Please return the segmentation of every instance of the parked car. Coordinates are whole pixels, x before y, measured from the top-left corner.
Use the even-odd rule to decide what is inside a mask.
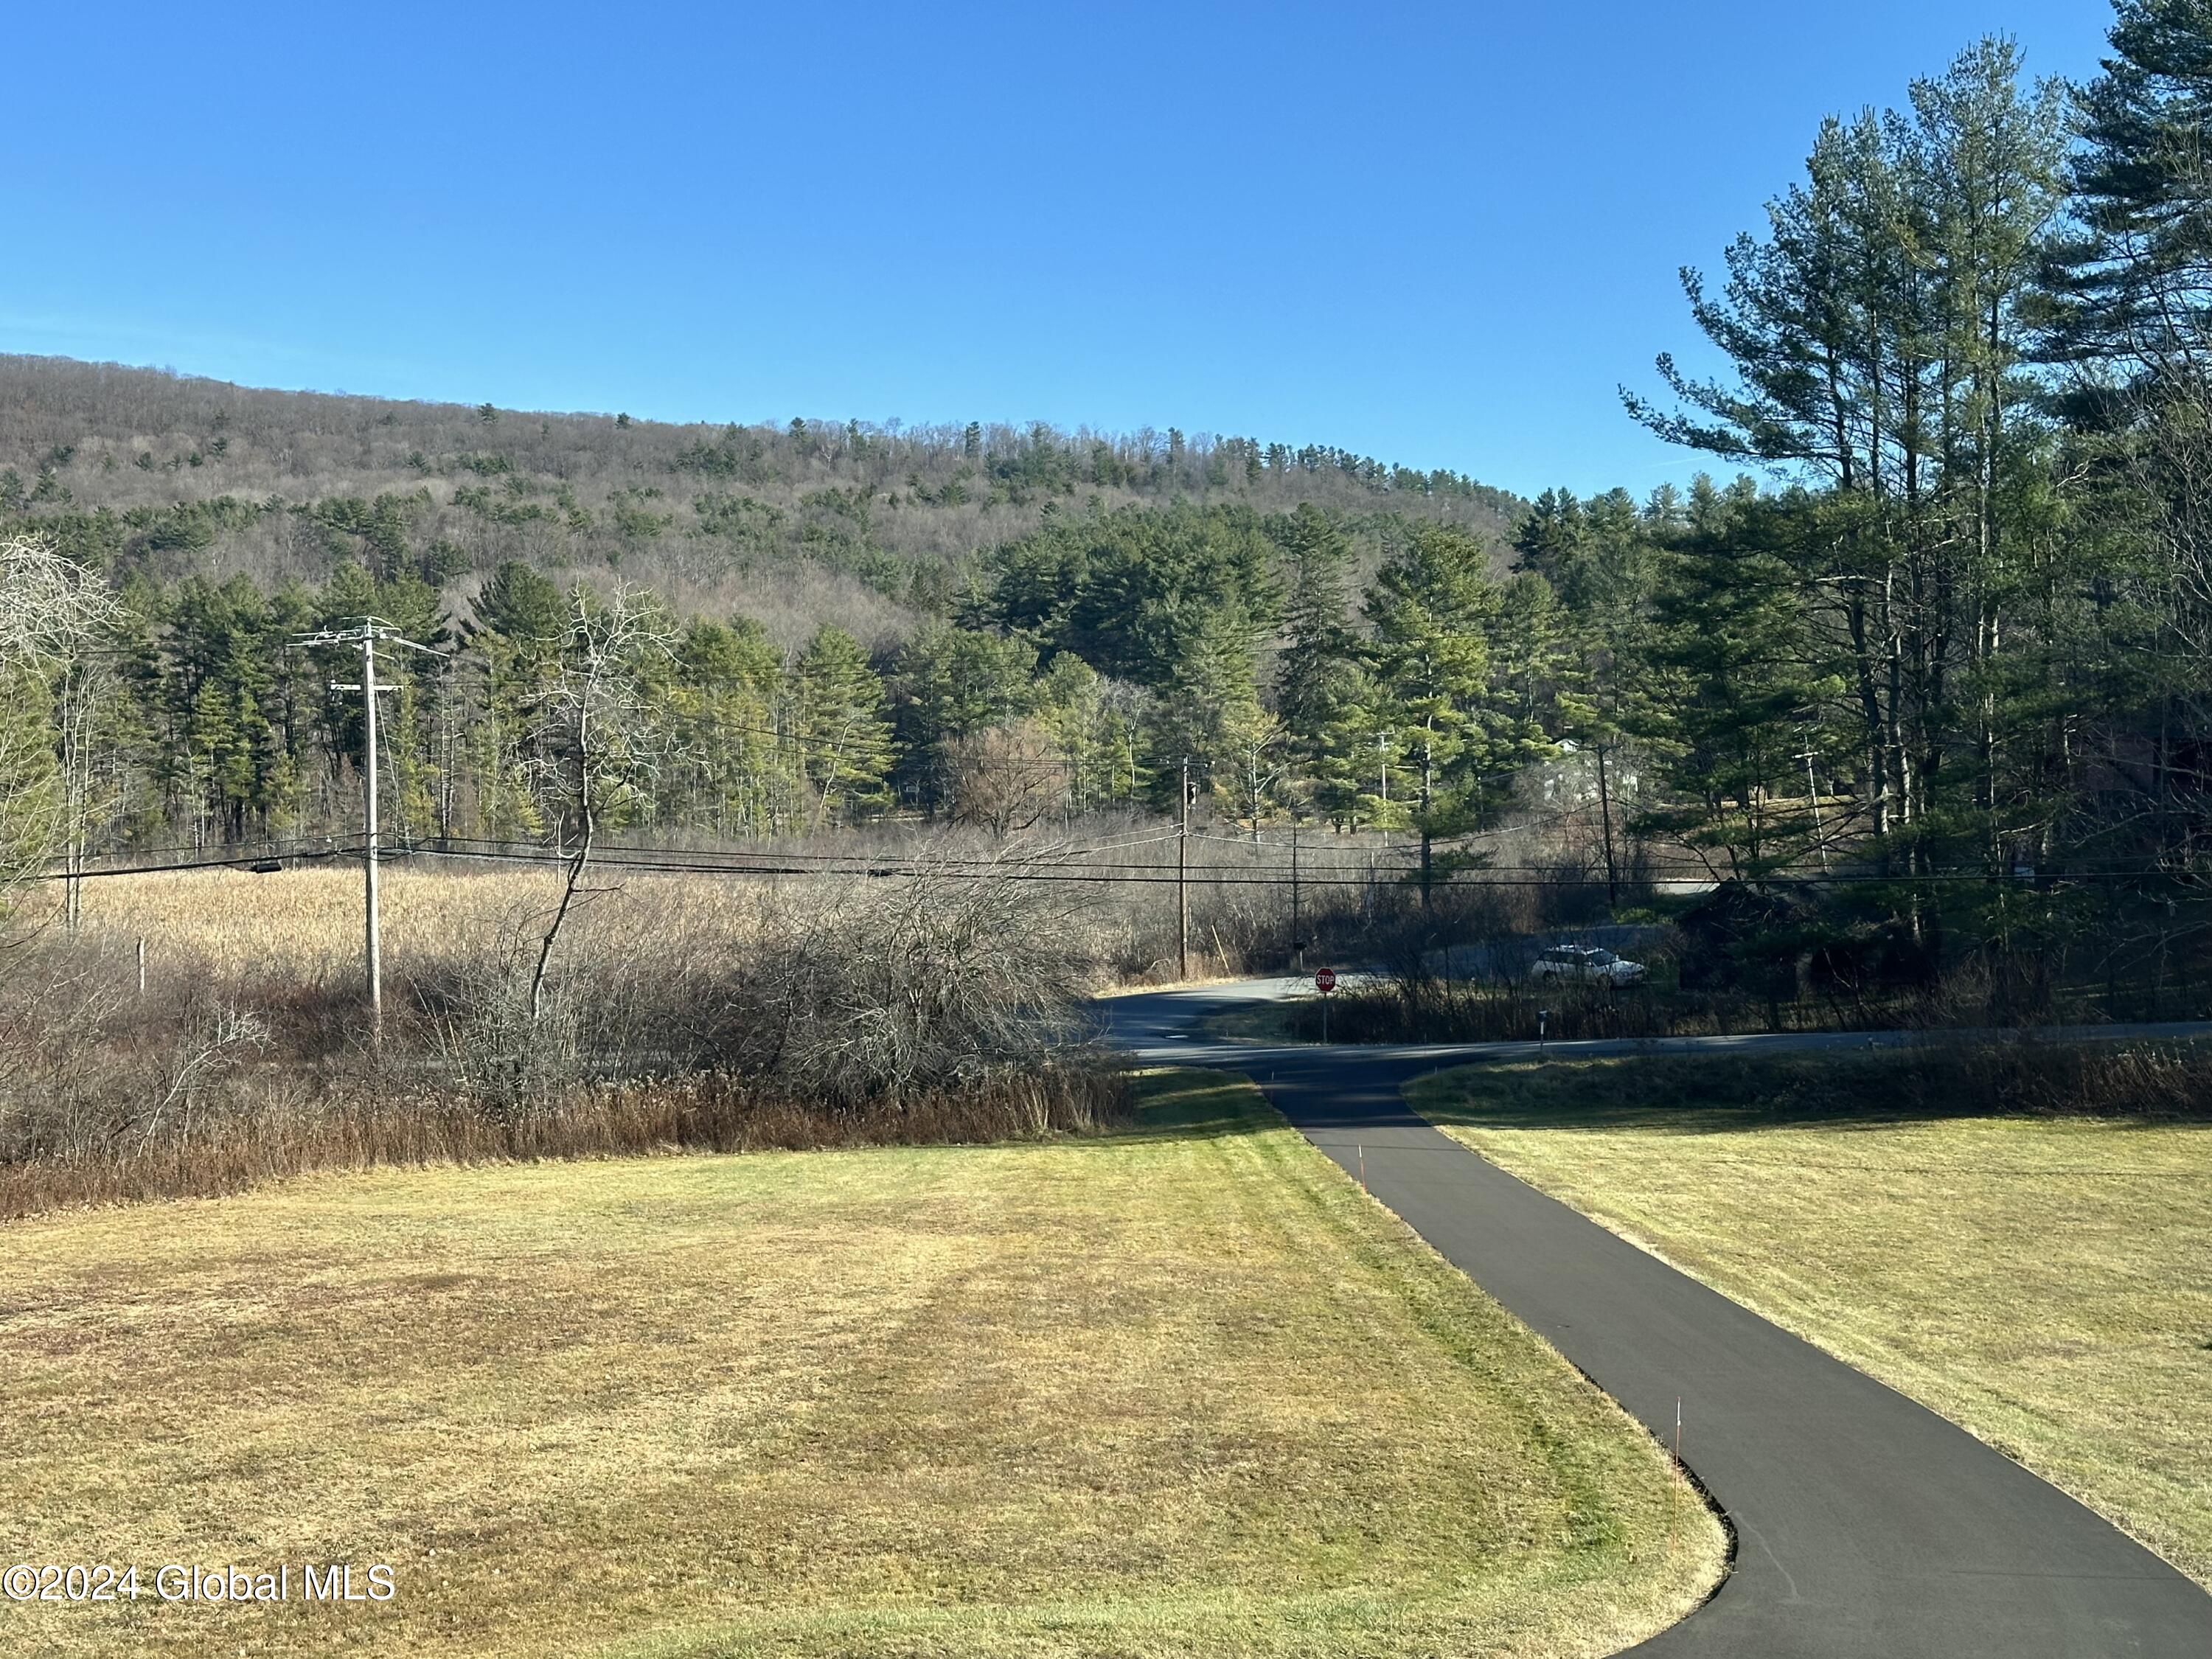
[[[1564,945],[1544,950],[1531,968],[1531,977],[1538,981],[1620,986],[1638,983],[1647,977],[1648,969],[1643,964],[1620,957],[1610,951],[1593,946]]]

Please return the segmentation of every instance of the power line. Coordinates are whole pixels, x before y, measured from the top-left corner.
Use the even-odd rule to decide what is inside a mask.
[[[917,860],[910,857],[873,860],[852,854],[665,854],[637,848],[611,848],[594,855],[603,866],[652,873],[738,876],[904,878],[943,877],[1133,884],[1171,884],[1182,878],[1217,886],[1364,886],[1370,878],[1364,866],[1301,866],[1298,872],[1257,872],[1235,866],[1188,866],[1179,878],[1176,866],[1164,865],[1087,865],[1068,860]],[[366,854],[366,843],[349,843],[275,854],[265,849],[154,865],[125,865],[74,872],[85,879],[254,866],[278,857],[308,862]],[[1972,884],[2014,884],[2023,878],[1985,872],[1936,872],[1906,877],[1869,872],[1820,872],[1778,873],[1769,879],[1797,886]],[[461,845],[418,846],[410,850],[377,849],[379,863],[425,858],[565,866],[565,854],[523,844],[477,842]],[[1598,886],[1607,884],[1604,876],[1566,874],[1523,865],[1465,873],[1449,881],[1453,888]],[[2057,884],[2185,878],[2189,873],[2144,868],[2077,871],[2039,878]],[[73,872],[54,870],[34,872],[30,880],[64,880]],[[1419,866],[1402,864],[1392,875],[1411,878]],[[1686,875],[1659,878],[1659,884],[1705,879]],[[752,860],[744,863],[708,861],[729,856]]]
[[[257,851],[230,857],[205,858],[155,865],[118,866],[107,868],[79,870],[73,874],[81,879],[161,874],[233,868],[248,868],[270,861],[271,854],[265,851]],[[359,855],[363,849],[358,845],[348,845],[284,855],[302,861]],[[41,881],[64,880],[72,878],[69,871],[37,872],[27,878]]]
[[[1218,886],[1268,887],[1316,886],[1358,889],[1367,884],[1365,872],[1317,877],[1309,873],[1253,873],[1226,866],[1193,866],[1181,878],[1172,866],[1085,866],[1075,865],[949,865],[908,859],[872,861],[853,858],[836,865],[790,862],[729,865],[617,849],[598,855],[600,866],[641,873],[741,877],[805,877],[872,878],[920,878],[943,877],[1127,885],[1175,885],[1182,879]],[[564,866],[568,859],[547,848],[419,847],[411,853],[380,854],[380,862],[398,859],[432,859]],[[1791,878],[1796,885],[2004,884],[2014,878],[1983,872],[1948,871],[1905,878],[1869,872]],[[1476,878],[1455,878],[1449,884],[1456,889],[1603,886],[1606,877],[1553,874],[1502,876],[1486,872]],[[122,866],[80,872],[88,878],[158,874],[246,866],[266,860],[258,854],[149,866]],[[2075,873],[2063,880],[2117,882],[2160,873],[2155,871]],[[319,859],[362,854],[362,847],[341,847],[297,856]],[[64,879],[65,872],[46,872],[35,879]],[[1395,872],[1411,878],[1413,867]]]

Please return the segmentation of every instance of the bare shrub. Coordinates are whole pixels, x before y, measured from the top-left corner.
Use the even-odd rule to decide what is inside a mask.
[[[1071,885],[1026,882],[1007,869],[942,869],[878,881],[756,892],[749,907],[701,919],[664,902],[582,914],[532,1024],[524,927],[482,930],[417,977],[417,991],[441,1054],[468,1086],[510,1103],[597,1079],[714,1071],[848,1106],[999,1080],[1063,1060],[1083,1042],[1075,1006],[1096,975],[1078,924],[1084,902]]]
[[[1960,1045],[1917,1044],[1906,1086],[1926,1109],[1956,1110],[1969,1105],[1996,1113],[2166,1118],[2212,1118],[2212,1048],[2201,1043],[2124,1041],[2085,1043],[2051,1041],[2023,1032],[2005,1041]]]
[[[1029,1070],[1052,1060],[1079,1040],[1073,1008],[1084,988],[1084,967],[1067,950],[1067,906],[1059,889],[995,872],[979,877],[940,872],[853,890],[839,901],[784,915],[771,937],[778,953],[747,983],[775,1038],[768,1073],[807,1093],[842,1103],[908,1096]]]
[[[1712,999],[1663,1002],[1633,989],[1613,992],[1598,987],[1536,985],[1520,976],[1493,975],[1452,980],[1431,974],[1413,981],[1388,977],[1338,994],[1328,1015],[1329,1036],[1336,1042],[1534,1042],[1540,1035],[1540,1012],[1547,1015],[1542,1030],[1553,1041],[1652,1038],[1668,1036],[1709,1035],[1747,1028]],[[1316,1006],[1299,1004],[1290,1017],[1292,1031],[1304,1038],[1318,1037],[1322,1019]]]
[[[248,1053],[266,1048],[270,1039],[269,1025],[258,1015],[234,1006],[223,1005],[195,1011],[179,1033],[167,1071],[167,1085],[142,1121],[128,1126],[143,1143],[149,1143],[173,1124],[174,1138],[180,1143],[191,1140],[195,1109],[210,1081],[242,1063]]]

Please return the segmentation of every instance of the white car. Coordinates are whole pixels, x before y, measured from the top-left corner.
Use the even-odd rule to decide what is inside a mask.
[[[1600,948],[1565,945],[1543,951],[1531,968],[1531,978],[1540,981],[1620,986],[1641,982],[1649,974],[1646,967]]]

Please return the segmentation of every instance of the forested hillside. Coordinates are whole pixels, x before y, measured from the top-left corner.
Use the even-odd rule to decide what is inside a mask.
[[[1359,591],[1378,570],[1419,565],[1455,587],[1451,625],[1504,620],[1503,594],[1543,605],[1542,583],[1498,586],[1524,503],[1457,476],[1388,467],[1345,453],[1148,433],[1117,438],[992,427],[885,432],[854,424],[678,428],[613,416],[546,416],[242,389],[149,371],[23,358],[0,360],[0,515],[100,599],[91,680],[59,687],[66,778],[83,848],[173,840],[244,846],[345,832],[363,740],[357,701],[325,689],[348,662],[297,642],[319,627],[372,613],[444,657],[398,652],[384,672],[398,690],[380,745],[394,791],[386,810],[402,838],[560,835],[544,800],[561,690],[586,641],[611,624],[635,690],[623,723],[645,730],[606,826],[751,836],[821,831],[895,812],[963,813],[1005,830],[1069,809],[1159,803],[1187,754],[1222,795],[1265,818],[1285,797],[1286,728],[1269,712],[1287,675],[1294,703],[1340,702],[1303,743],[1335,756],[1328,805],[1341,822],[1376,821],[1399,746],[1377,742],[1389,717],[1371,690],[1347,687]]]
[[[989,426],[893,428],[794,419],[787,425],[672,425],[611,415],[548,414],[247,388],[140,368],[0,355],[0,514],[24,514],[82,556],[165,581],[192,574],[319,584],[349,561],[467,592],[471,579],[517,559],[560,577],[616,570],[663,593],[680,613],[754,616],[787,647],[830,621],[878,647],[947,610],[972,556],[1020,537],[1047,518],[1182,501],[1279,513],[1310,502],[1340,514],[1371,548],[1374,521],[1400,516],[1456,525],[1501,544],[1527,504],[1454,473],[1413,471],[1338,450],[1149,430],[1123,435]]]

